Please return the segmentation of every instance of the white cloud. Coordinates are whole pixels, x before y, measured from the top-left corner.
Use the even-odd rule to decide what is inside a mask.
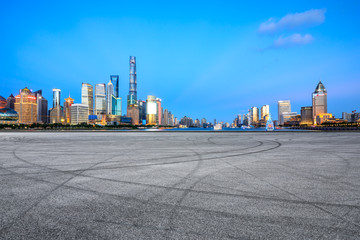
[[[300,34],[293,34],[287,37],[283,37],[281,36],[277,39],[274,42],[270,47],[271,48],[284,48],[299,45],[305,45],[310,43],[313,42],[314,38],[309,34],[302,35]]]
[[[258,32],[265,34],[272,34],[284,30],[291,30],[300,28],[305,27],[309,27],[318,25],[322,24],[325,20],[325,15],[326,9],[313,9],[300,13],[288,14],[277,21],[273,18],[271,18],[265,22],[261,23]]]

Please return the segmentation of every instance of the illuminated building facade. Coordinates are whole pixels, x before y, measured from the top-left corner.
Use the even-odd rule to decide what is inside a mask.
[[[270,112],[269,109],[269,105],[263,105],[261,108],[261,120],[263,120],[268,121]]]
[[[88,115],[93,115],[93,89],[92,85],[91,85],[87,83],[82,83],[81,96],[81,103],[84,104],[88,106]]]
[[[313,123],[312,106],[307,106],[305,107],[301,107],[301,122],[300,124],[312,125]]]
[[[291,112],[291,107],[290,100],[280,100],[282,101],[278,101],[278,117],[279,125],[283,125],[285,123],[281,121],[281,116],[283,113],[287,113]]]
[[[312,95],[312,106],[313,114],[314,124],[317,124],[317,120],[316,116],[319,114],[327,113],[327,91],[321,81],[320,80],[313,94]]]
[[[259,119],[259,109],[256,107],[251,107],[250,112],[251,124],[255,124],[258,123]]]
[[[71,108],[71,124],[74,125],[75,125],[83,123],[88,123],[88,118],[89,108],[87,104],[72,104],[70,108]]]
[[[12,93],[7,99],[7,106],[5,107],[12,109],[16,108],[14,106],[15,102],[15,98]]]
[[[74,105],[74,99],[72,99],[69,95],[69,97],[65,99],[64,106],[64,113],[65,117],[64,115],[65,121],[63,121],[67,124],[71,124],[71,107],[73,103]]]
[[[42,94],[42,90],[39,90],[35,92],[34,93],[37,99],[37,121],[40,123],[47,123],[49,122],[48,111],[48,101],[44,98]]]
[[[147,95],[146,108],[146,124],[149,125],[156,125],[157,123],[157,108],[156,97],[154,96],[149,95],[148,97]]]
[[[328,120],[328,119],[332,119],[333,117],[334,116],[330,113],[318,113],[320,114],[316,115],[316,124],[321,124]]]
[[[95,110],[94,114],[99,116],[100,115],[106,114],[106,109],[107,105],[106,98],[106,85],[103,83],[99,84],[96,84],[95,87]]]
[[[19,123],[29,124],[38,122],[37,121],[37,102],[35,94],[32,93],[31,90],[26,87],[24,89],[20,90],[20,94],[16,96],[15,97],[15,105],[14,103],[15,110],[18,114],[19,118]]]

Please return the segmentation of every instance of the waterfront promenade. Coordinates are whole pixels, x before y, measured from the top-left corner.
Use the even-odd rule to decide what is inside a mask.
[[[75,132],[0,132],[0,239],[359,239],[360,233],[360,132],[110,132]]]

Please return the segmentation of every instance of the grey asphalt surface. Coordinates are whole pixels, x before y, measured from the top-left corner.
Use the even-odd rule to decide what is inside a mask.
[[[360,239],[360,133],[352,132],[226,132],[222,133],[212,132],[0,132],[0,239]]]

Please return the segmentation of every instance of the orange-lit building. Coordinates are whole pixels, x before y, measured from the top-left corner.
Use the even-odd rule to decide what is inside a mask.
[[[329,119],[333,119],[333,115],[330,113],[322,113],[317,115],[316,116],[316,124],[321,124],[328,120]]]
[[[65,123],[66,124],[71,124],[71,105],[74,104],[74,98],[73,100],[70,96],[67,98],[65,98],[64,107]]]
[[[15,97],[15,105],[14,103],[15,110],[18,114],[19,118],[19,123],[29,124],[38,122],[37,121],[37,100],[35,94],[33,94],[31,90],[26,87],[24,89],[20,90],[20,94],[16,96]]]

